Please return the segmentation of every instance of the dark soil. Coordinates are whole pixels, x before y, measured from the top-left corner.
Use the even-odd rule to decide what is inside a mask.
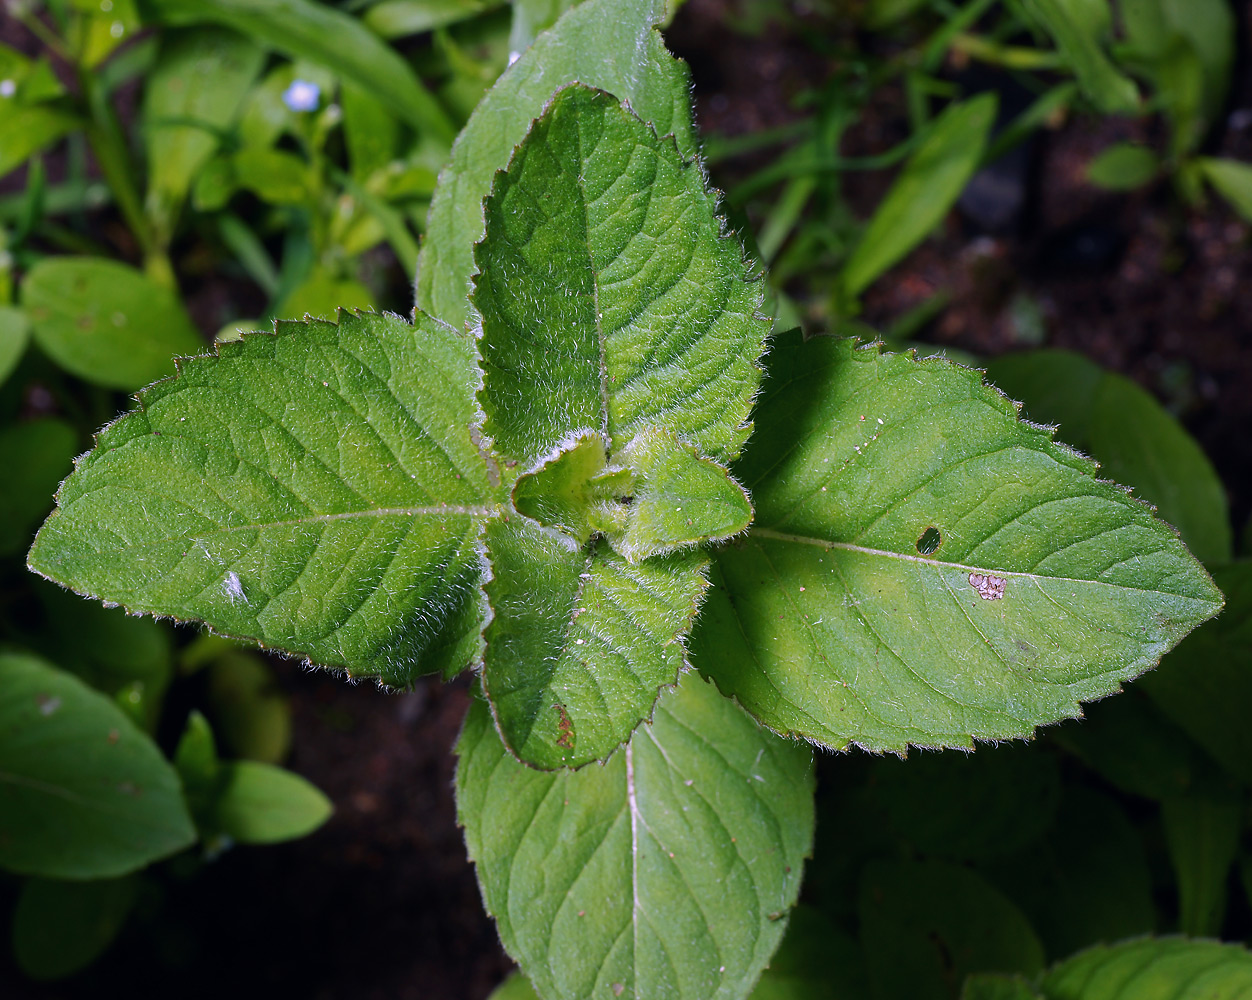
[[[194,877],[179,881],[168,871],[107,959],[73,982],[48,989],[20,985],[0,947],[0,995],[7,997],[304,997],[331,1000],[482,1000],[510,968],[482,904],[455,820],[452,749],[468,699],[466,684],[423,683],[413,694],[394,696],[278,664],[296,714],[292,767],[324,789],[337,806],[334,818],[314,836],[290,845],[232,850]],[[1034,303],[1047,346],[1072,348],[1140,382],[1179,415],[1211,456],[1229,490],[1238,529],[1252,512],[1252,265],[1249,228],[1215,200],[1204,212],[1184,211],[1167,185],[1129,196],[1100,193],[1083,180],[1083,166],[1097,150],[1129,134],[1158,140],[1134,123],[1073,118],[1034,143],[1025,180],[1025,208],[1006,231],[988,232],[961,214],[869,293],[864,319],[882,328],[941,289],[953,299],[920,337],[987,356],[1024,346],[1039,334],[1022,328],[1021,302]],[[752,36],[728,28],[723,0],[688,0],[667,37],[692,66],[699,119],[704,128],[734,135],[797,119],[796,96],[827,78],[830,62],[805,39],[805,19],[757,25]],[[1252,84],[1244,36],[1229,113],[1207,151],[1246,160],[1252,158],[1252,111]],[[903,96],[887,89],[849,140],[860,154],[885,149],[905,135]],[[256,289],[240,281],[205,281],[206,312],[248,315],[255,309]],[[848,179],[854,208],[867,216],[890,178],[882,173]]]

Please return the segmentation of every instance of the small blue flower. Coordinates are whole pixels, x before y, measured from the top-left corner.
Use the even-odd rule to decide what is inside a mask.
[[[305,112],[317,110],[320,100],[320,87],[315,83],[299,79],[295,79],[283,94],[282,99],[289,109],[296,112]]]

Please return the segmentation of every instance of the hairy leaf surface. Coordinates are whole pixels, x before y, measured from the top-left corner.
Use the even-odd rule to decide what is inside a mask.
[[[515,517],[489,523],[486,536],[493,577],[485,589],[494,616],[487,629],[483,684],[506,743],[522,760],[540,767],[576,766],[606,757],[651,713],[659,688],[675,682],[684,663],[683,637],[689,629],[706,585],[707,558],[697,553],[684,553],[632,565],[601,541],[582,549],[574,541]]]
[[[756,316],[761,287],[745,280],[742,250],[723,234],[700,170],[612,97],[579,85],[562,89],[530,131],[486,202],[487,234],[476,250],[475,304],[481,314],[483,435],[508,478],[532,469],[516,490],[517,503],[560,532],[502,522],[491,529],[489,602],[494,610],[484,661],[484,686],[508,746],[535,766],[578,765],[607,755],[650,712],[660,685],[673,683],[683,662],[683,641],[704,586],[704,560],[688,556],[643,563],[646,557],[742,530],[750,516],[750,503],[721,466],[702,456],[733,457],[747,434],[746,417],[761,373],[756,363],[768,322]],[[580,549],[594,530],[611,542]],[[596,461],[606,464],[607,481],[596,487]]]
[[[503,941],[544,998],[737,998],[745,995],[779,941],[798,888],[813,829],[811,759],[807,750],[762,730],[744,712],[690,672],[658,703],[653,723],[643,727],[606,763],[575,771],[539,772],[520,765],[502,746],[483,703],[474,704],[458,747],[458,812],[489,910],[496,916]]]
[[[735,469],[758,508],[748,539],[718,552],[714,584],[692,646],[697,665],[771,728],[840,748],[852,743],[879,750],[901,750],[908,745],[969,746],[973,740],[1027,736],[1036,726],[1078,714],[1080,702],[1105,696],[1152,665],[1189,630],[1221,609],[1221,595],[1172,530],[1117,486],[1095,479],[1094,463],[1053,442],[1049,431],[1018,421],[1013,405],[975,372],[936,358],[920,362],[822,337],[803,344],[794,334],[777,342],[751,448]]]
[[[573,431],[600,430],[612,455],[646,426],[659,425],[713,458],[733,458],[749,433],[745,423],[761,373],[756,363],[769,322],[757,316],[762,286],[746,281],[742,249],[723,234],[701,171],[609,94],[571,85],[556,96],[497,180],[486,203],[487,236],[476,248],[475,305],[482,317],[484,431],[501,457],[527,466],[558,447]]]
[[[74,589],[141,611],[205,621],[215,630],[308,657],[317,663],[406,685],[418,671],[459,670],[478,656],[482,616],[477,588],[481,572],[478,536],[483,522],[497,507],[487,468],[470,439],[475,373],[470,346],[425,316],[412,325],[395,316],[342,313],[339,322],[280,323],[274,334],[253,334],[218,348],[218,355],[184,361],[177,376],[141,392],[138,409],[101,431],[94,450],[79,460],[29,555],[30,567]]]
[[[483,200],[490,192],[493,178],[559,87],[574,81],[605,90],[623,100],[660,135],[673,134],[683,156],[694,156],[696,145],[691,118],[688,71],[668,53],[655,26],[665,17],[665,0],[589,0],[567,12],[512,65],[477,106],[454,146],[450,163],[441,174],[419,259],[415,288],[417,307],[459,328],[470,318],[469,291],[474,265],[472,248],[484,233]]]

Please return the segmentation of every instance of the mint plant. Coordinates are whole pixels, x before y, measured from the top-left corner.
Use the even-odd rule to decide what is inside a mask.
[[[1172,528],[1016,408],[973,369],[792,331],[768,338],[761,281],[721,222],[694,149],[684,74],[653,31],[662,4],[590,2],[570,12],[503,76],[463,131],[433,202],[413,317],[342,311],[337,321],[286,322],[179,363],[177,375],[140,392],[136,409],[106,427],[66,481],[29,555],[29,567],[75,590],[136,611],[185,620],[393,687],[475,668],[479,693],[458,746],[458,813],[500,936],[542,997],[745,997],[780,941],[813,837],[811,744],[893,751],[1027,737],[1134,678],[1223,605],[1221,594]],[[189,769],[213,751],[194,731],[180,757]]]

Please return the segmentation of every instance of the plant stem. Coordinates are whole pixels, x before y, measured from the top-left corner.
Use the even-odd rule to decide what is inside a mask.
[[[104,89],[95,75],[80,68],[79,79],[90,117],[87,136],[102,173],[127,224],[143,251],[145,271],[155,280],[170,288],[175,288],[174,274],[164,246],[158,244],[143,208],[142,200],[134,181],[135,171],[120,123]]]

